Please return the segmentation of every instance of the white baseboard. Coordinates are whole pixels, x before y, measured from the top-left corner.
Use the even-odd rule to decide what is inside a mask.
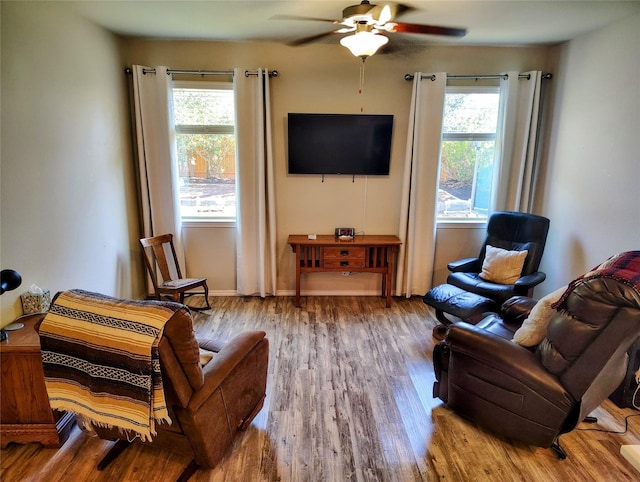
[[[301,296],[380,296],[380,290],[308,290],[310,291],[301,290]],[[277,296],[295,296],[295,290],[282,290],[277,292]]]
[[[208,293],[210,297],[227,297],[238,296],[237,291],[235,290],[214,290],[216,291],[209,290],[209,293]]]
[[[313,290],[307,291],[301,290],[301,296],[380,296],[380,290]],[[214,291],[210,290],[208,295],[213,297],[218,296],[238,296],[237,291],[235,290],[218,290]],[[295,290],[278,290],[275,296],[295,296]]]
[[[640,472],[640,445],[622,445],[620,451],[621,455],[627,460]]]

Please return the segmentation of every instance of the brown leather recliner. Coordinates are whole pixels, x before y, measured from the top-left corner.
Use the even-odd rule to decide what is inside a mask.
[[[96,295],[113,302],[143,306],[159,305],[174,312],[164,326],[164,331],[158,346],[165,396],[171,421],[170,425],[163,423],[156,425],[157,434],[152,441],[143,443],[193,454],[193,461],[185,469],[179,480],[186,480],[200,467],[211,469],[219,463],[231,446],[236,435],[247,427],[263,406],[266,390],[269,344],[264,331],[244,331],[226,343],[214,340],[197,340],[193,330],[191,313],[186,306],[173,302],[120,300],[100,295]],[[101,471],[123,451],[135,437],[118,429],[91,425],[89,429],[93,430],[100,438],[118,441],[97,466]],[[201,367],[200,348],[214,353],[213,358]]]
[[[553,448],[561,459],[567,456],[558,441],[559,435],[570,431],[615,390],[624,378],[628,361],[627,350],[640,334],[640,270],[636,269],[623,278],[616,276],[586,276],[573,282],[554,313],[547,328],[546,337],[537,347],[530,349],[510,341],[513,333],[526,316],[526,310],[533,304],[521,298],[509,299],[503,308],[502,316],[492,314],[475,325],[459,322],[451,326],[446,337],[434,350],[435,385],[434,396],[443,400],[450,409],[487,429],[510,439],[537,446]],[[634,253],[637,267],[640,255],[639,251]]]

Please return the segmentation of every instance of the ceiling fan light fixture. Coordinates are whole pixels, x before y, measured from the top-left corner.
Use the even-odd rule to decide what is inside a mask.
[[[376,53],[378,49],[387,43],[389,39],[386,36],[371,32],[363,31],[359,31],[352,35],[344,37],[340,40],[341,45],[349,49],[354,56],[364,59]]]

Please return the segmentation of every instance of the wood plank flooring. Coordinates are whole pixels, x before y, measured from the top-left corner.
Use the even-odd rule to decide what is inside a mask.
[[[265,406],[248,430],[237,439],[233,449],[216,469],[196,472],[191,481],[338,481],[561,481],[640,481],[640,473],[620,455],[620,445],[640,445],[640,417],[630,418],[626,435],[576,430],[560,438],[569,458],[561,462],[550,450],[520,445],[492,436],[451,412],[437,399],[432,398],[433,371],[431,330],[436,322],[432,312],[419,297],[408,299],[393,298],[391,308],[385,308],[383,299],[375,297],[302,297],[302,308],[295,308],[293,297],[259,298],[211,297],[212,311],[194,313],[197,335],[228,338],[245,329],[265,329],[270,342],[268,393]],[[66,444],[60,449],[42,449],[38,444],[12,445],[1,451],[1,481],[175,481],[190,459],[186,456],[135,445],[129,448],[102,473],[94,468],[111,443],[94,438],[75,428]],[[579,427],[623,432],[625,417],[639,412],[632,409],[621,409],[607,400],[593,413],[599,420],[596,425]]]

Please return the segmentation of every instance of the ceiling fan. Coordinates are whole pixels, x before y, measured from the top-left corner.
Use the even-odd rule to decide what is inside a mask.
[[[363,0],[360,4],[352,5],[345,8],[342,13],[343,17],[341,20],[335,20],[320,18],[280,15],[274,18],[280,19],[318,21],[330,23],[343,26],[336,30],[307,37],[293,41],[290,45],[302,45],[313,42],[333,34],[354,34],[343,37],[339,42],[346,47],[356,56],[364,60],[388,42],[388,38],[380,33],[412,33],[458,37],[466,35],[466,29],[429,25],[396,22],[397,18],[409,11],[415,10],[413,7],[397,3],[386,3],[379,5],[372,4],[367,0]]]

